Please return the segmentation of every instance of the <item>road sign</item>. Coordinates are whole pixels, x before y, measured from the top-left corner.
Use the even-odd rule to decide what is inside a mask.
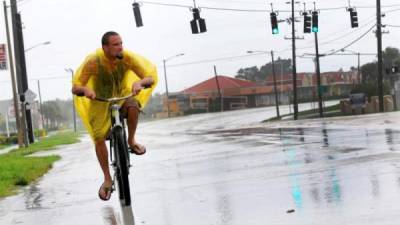
[[[31,104],[35,102],[34,101],[37,95],[31,90],[29,89],[24,93],[25,97],[25,101]]]
[[[6,45],[4,44],[0,44],[0,70],[7,70],[7,60],[6,49]]]

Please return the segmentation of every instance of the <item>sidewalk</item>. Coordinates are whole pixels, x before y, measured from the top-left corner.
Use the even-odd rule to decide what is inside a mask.
[[[0,150],[0,155],[5,154],[9,152],[14,149],[18,148],[18,145],[16,144],[14,145],[12,145],[3,149]]]

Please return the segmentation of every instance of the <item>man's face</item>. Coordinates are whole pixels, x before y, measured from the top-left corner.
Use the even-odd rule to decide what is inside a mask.
[[[118,35],[114,35],[109,37],[108,44],[103,46],[104,51],[107,56],[113,59],[118,58],[118,59],[122,59],[122,53],[123,49],[121,37]]]

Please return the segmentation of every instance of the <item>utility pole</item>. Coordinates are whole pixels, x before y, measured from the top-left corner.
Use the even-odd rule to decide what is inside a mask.
[[[298,118],[298,112],[297,93],[297,80],[296,61],[296,46],[295,27],[295,12],[294,7],[295,1],[293,0],[291,1],[292,11],[292,18],[291,16],[292,24],[292,60],[293,66],[292,70],[293,78],[292,76],[293,84],[293,102],[294,116],[294,120],[297,120]]]
[[[74,131],[75,133],[77,132],[76,119],[76,110],[74,100],[75,96],[76,95],[72,94],[72,100],[73,116]],[[73,70],[71,70],[71,79],[73,79],[73,74],[74,74]]]
[[[222,113],[223,111],[223,97],[222,99],[221,89],[219,84],[217,72],[215,64],[214,66],[214,73],[217,87],[220,101],[221,106],[220,109]]]
[[[318,28],[315,32],[313,29],[315,41],[315,47],[316,55],[315,59],[316,63],[316,68],[317,84],[318,96],[319,114],[321,118],[323,117],[323,113],[322,96],[321,78],[320,69],[320,62],[319,58],[320,58],[319,52],[318,35]],[[314,8],[313,17],[314,15],[318,16],[318,11],[316,10],[315,1],[314,3]],[[315,13],[317,14],[314,14]],[[313,25],[314,27],[314,24]]]
[[[45,129],[44,120],[43,109],[42,104],[41,91],[40,84],[40,80],[37,80],[38,92],[39,96],[40,112],[42,125],[42,129]],[[40,135],[39,133],[38,138]]]
[[[16,62],[16,72],[18,84],[18,90],[22,107],[22,114],[23,118],[22,120],[25,124],[23,125],[26,130],[25,135],[29,140],[24,141],[27,147],[28,141],[33,144],[34,140],[32,121],[31,112],[27,107],[27,103],[25,101],[25,93],[28,89],[28,81],[26,71],[26,66],[24,50],[24,46],[22,30],[22,24],[21,17],[17,10],[17,5],[16,0],[10,0],[11,6],[11,14],[13,27],[14,47],[15,56]]]
[[[75,107],[74,100],[75,95],[73,93],[72,95],[72,106],[73,112],[72,110],[73,118],[74,131],[75,133],[77,132],[76,123],[76,111]],[[71,73],[71,81],[73,80],[74,70],[70,68],[67,68],[64,70]]]
[[[360,52],[357,53],[358,59],[358,63],[357,72],[358,84],[361,84],[362,80],[361,78],[360,63]]]
[[[17,128],[18,132],[18,143],[19,147],[23,147],[23,134],[24,132],[22,128],[20,114],[18,102],[18,96],[17,92],[15,76],[14,63],[13,53],[11,48],[11,44],[8,17],[6,1],[3,1],[4,10],[5,22],[7,41],[7,45],[9,58],[10,66],[10,71],[12,86],[13,96],[14,110],[16,121]]]
[[[166,93],[166,97],[167,111],[167,115],[169,119],[170,116],[169,100],[168,85],[167,79],[166,68],[166,61],[167,60],[163,59],[164,75],[165,83]]]
[[[276,112],[277,118],[280,118],[279,107],[278,94],[277,90],[276,77],[275,66],[274,55],[273,51],[271,51],[272,65],[273,80],[274,86],[275,100]]]
[[[383,65],[382,54],[382,32],[381,27],[382,29],[381,16],[381,1],[377,0],[377,7],[376,5],[377,11],[377,25],[376,23],[377,29],[376,34],[377,38],[377,42],[378,60],[378,85],[379,105],[379,111],[382,112],[384,111],[383,96],[383,73],[382,69]]]
[[[171,56],[167,58],[165,58],[163,59],[164,75],[165,80],[166,96],[167,112],[168,118],[170,118],[170,110],[169,99],[168,84],[167,79],[166,66],[166,62],[174,58],[179,57],[184,55],[184,53],[179,53],[179,54]]]
[[[318,36],[317,32],[314,32],[315,42],[316,58],[315,56],[316,66],[317,85],[318,94],[318,98],[319,112],[320,117],[323,117],[323,113],[322,96],[322,90],[321,81],[320,66],[320,62],[319,58],[320,58],[319,52],[318,41]]]

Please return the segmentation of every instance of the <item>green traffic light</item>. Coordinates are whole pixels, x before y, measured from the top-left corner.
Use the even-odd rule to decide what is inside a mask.
[[[272,30],[273,35],[274,34],[279,34],[279,29],[275,28]]]
[[[317,27],[312,27],[312,32],[316,32],[315,33],[319,31],[319,28]]]

